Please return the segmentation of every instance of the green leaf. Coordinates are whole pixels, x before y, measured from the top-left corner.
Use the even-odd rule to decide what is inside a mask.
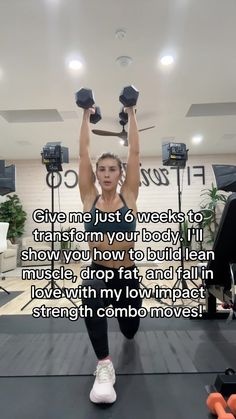
[[[0,204],[0,221],[5,222],[9,222],[9,226],[7,238],[12,240],[14,242],[15,238],[23,236],[25,222],[27,218],[27,213],[24,211],[19,198],[15,193],[13,196],[7,194],[7,200]]]

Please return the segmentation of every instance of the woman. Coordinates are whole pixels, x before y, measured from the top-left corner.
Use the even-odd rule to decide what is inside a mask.
[[[106,281],[95,278],[83,281],[83,286],[88,286],[96,289],[97,298],[84,298],[82,303],[93,309],[94,316],[85,318],[86,325],[90,339],[98,360],[97,368],[95,373],[96,377],[93,387],[90,393],[90,400],[95,403],[113,403],[116,399],[116,393],[113,386],[115,382],[115,372],[109,352],[107,326],[107,318],[96,315],[98,309],[111,305],[118,308],[124,308],[129,306],[139,309],[142,303],[140,297],[131,298],[125,294],[125,287],[139,289],[139,281],[134,273],[137,269],[130,257],[129,250],[134,248],[134,242],[126,241],[122,242],[118,241],[109,244],[106,233],[117,231],[134,231],[136,227],[136,220],[135,216],[137,211],[136,202],[139,190],[140,169],[139,152],[139,138],[134,107],[124,109],[128,113],[129,123],[128,138],[129,142],[127,166],[125,179],[120,190],[120,195],[117,191],[118,184],[122,176],[122,164],[119,158],[110,153],[103,154],[96,163],[96,176],[101,188],[100,195],[94,181],[94,174],[89,154],[90,130],[89,124],[90,114],[94,112],[93,108],[84,110],[80,134],[79,157],[79,188],[84,212],[92,212],[92,222],[85,224],[85,231],[102,231],[105,239],[99,243],[90,241],[89,246],[93,256],[95,248],[102,252],[106,250],[124,250],[124,258],[120,260],[100,260],[92,263],[90,269],[96,271],[100,270],[112,272],[114,277]],[[132,339],[138,329],[140,320],[138,316],[130,318],[122,316],[117,317],[120,329],[127,339]],[[119,213],[119,218],[112,223],[106,222],[95,222],[96,213]],[[100,293],[105,288],[121,291],[120,298],[101,298]],[[129,280],[124,274],[122,278],[118,274],[119,267],[124,267],[124,271],[129,273]],[[133,219],[130,223],[126,221],[125,214],[132,209]]]

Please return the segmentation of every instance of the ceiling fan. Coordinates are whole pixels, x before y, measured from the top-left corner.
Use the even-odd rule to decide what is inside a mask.
[[[119,121],[122,127],[122,131],[118,132],[114,132],[102,130],[92,129],[92,132],[97,135],[106,136],[113,136],[121,138],[122,141],[123,139],[123,146],[128,146],[128,134],[126,130],[125,129],[126,122],[125,122],[121,120]],[[139,132],[155,128],[155,126],[149,126],[151,127],[144,128],[139,130]]]

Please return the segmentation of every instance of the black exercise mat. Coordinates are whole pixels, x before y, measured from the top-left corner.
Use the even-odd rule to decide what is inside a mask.
[[[141,320],[141,326],[133,341],[127,340],[119,331],[117,319],[108,319],[110,353],[114,361],[118,374],[161,373],[172,373],[221,372],[229,367],[236,368],[236,340],[235,321],[229,324],[221,320],[210,320],[194,321],[183,319],[154,319],[146,318]],[[29,316],[4,316],[3,320],[0,316],[0,376],[31,376],[54,375],[75,375],[92,374],[96,359],[82,319],[75,323],[67,322],[68,329],[65,333],[63,319],[48,319],[44,325],[46,330],[42,330],[44,320],[39,321]],[[24,328],[24,322],[27,317],[28,333]],[[22,330],[16,331],[16,325],[22,325]],[[2,322],[6,327],[2,330]],[[58,332],[62,324],[62,331]],[[13,328],[14,333],[10,333]]]
[[[216,377],[211,374],[181,374],[169,375],[131,375],[117,376],[115,387],[117,395],[117,401],[111,405],[97,405],[90,402],[89,395],[94,380],[93,376],[77,377],[56,377],[0,378],[0,395],[1,419],[11,419],[21,417],[25,419],[108,419],[128,419],[132,418],[139,419],[147,418],[158,419],[162,418],[181,419],[209,419],[209,414],[205,403],[207,396],[205,389],[206,384],[214,383]]]
[[[23,291],[10,291],[10,294],[8,294],[4,291],[0,289],[0,307],[4,306],[6,304],[13,299],[19,295],[22,294]],[[3,287],[6,289],[7,291],[7,287]]]

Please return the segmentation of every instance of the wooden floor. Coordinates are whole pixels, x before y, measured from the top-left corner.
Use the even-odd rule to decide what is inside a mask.
[[[20,291],[20,294],[4,305],[0,307],[0,315],[31,314],[33,306],[40,306],[44,304],[48,307],[69,307],[72,305],[70,301],[65,298],[63,298],[56,300],[45,300],[39,299],[32,301],[22,312],[21,308],[31,299],[31,286],[34,285],[42,288],[49,282],[44,280],[22,280],[21,268],[17,268],[17,270],[5,273],[6,277],[5,280],[0,279],[0,286],[2,286],[9,291]],[[143,277],[142,282],[143,286],[155,288],[155,286],[172,288],[175,283],[177,278],[170,280],[159,279],[155,280],[150,280],[146,279],[146,271],[151,268],[155,270],[160,268],[164,270],[169,268],[170,262],[152,266],[139,266],[139,274]],[[67,288],[72,287],[77,287],[82,281],[80,277],[81,264],[74,264],[64,265],[66,269],[72,269],[77,278],[76,282],[74,284],[70,281],[62,280],[57,281],[58,285],[63,286]],[[198,301],[189,299],[181,299],[174,304],[192,307],[200,304],[204,306],[205,300]],[[161,306],[162,304],[153,298],[143,300],[143,307],[148,308]],[[195,288],[201,286],[202,282],[203,281],[194,279],[194,283],[187,281],[189,288]],[[190,269],[191,266],[195,266],[193,261],[191,264],[186,262],[184,265],[184,269]],[[163,303],[173,305],[172,300],[165,299]],[[175,263],[173,265],[174,273],[179,264],[179,263]],[[81,300],[73,300],[78,306]],[[55,265],[57,270],[61,265]],[[48,266],[44,268],[51,268]]]

